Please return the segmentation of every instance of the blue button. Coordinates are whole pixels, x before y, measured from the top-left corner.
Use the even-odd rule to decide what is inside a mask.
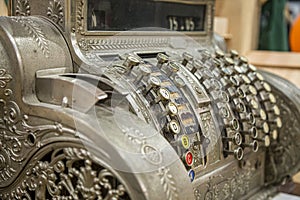
[[[195,178],[195,171],[194,170],[190,170],[188,174],[190,178],[191,182],[193,182]]]

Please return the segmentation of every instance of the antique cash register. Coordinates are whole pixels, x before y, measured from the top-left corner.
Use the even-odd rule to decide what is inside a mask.
[[[14,199],[41,200],[46,199],[67,200],[72,199],[135,200],[266,199],[277,193],[277,186],[289,180],[300,168],[300,90],[292,84],[274,75],[258,70],[236,51],[222,51],[213,39],[214,0],[20,0],[11,0],[10,5],[10,17],[0,17],[0,200]]]

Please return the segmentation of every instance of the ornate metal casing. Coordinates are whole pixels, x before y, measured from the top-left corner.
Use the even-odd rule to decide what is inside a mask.
[[[10,1],[10,17],[0,17],[0,199],[164,199],[265,199],[275,194],[277,186],[288,179],[299,170],[299,104],[300,94],[298,88],[276,76],[258,70],[235,51],[223,52],[212,44],[214,0],[121,0],[78,0],[74,1],[52,0],[47,1],[29,0]]]

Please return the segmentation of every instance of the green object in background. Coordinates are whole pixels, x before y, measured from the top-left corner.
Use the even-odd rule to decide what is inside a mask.
[[[8,0],[4,0],[6,5],[8,5]]]
[[[288,36],[287,23],[284,16],[284,11],[286,3],[286,0],[269,0],[263,5],[261,13],[260,29],[259,46],[260,51],[261,50],[282,51],[287,51],[289,50],[288,41]]]

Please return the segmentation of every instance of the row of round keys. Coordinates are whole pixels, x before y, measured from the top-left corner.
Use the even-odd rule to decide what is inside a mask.
[[[262,142],[267,148],[270,145],[269,128],[268,122],[272,124],[277,124],[278,128],[281,124],[280,117],[275,120],[266,122],[267,118],[264,110],[260,108],[259,103],[270,102],[274,104],[276,102],[275,97],[271,93],[264,95],[262,99],[258,102],[257,98],[252,98],[253,96],[257,96],[263,89],[258,89],[251,85],[252,81],[244,74],[240,74],[244,70],[236,70],[233,60],[229,58],[225,57],[225,65],[233,67],[231,68],[223,68],[220,74],[223,77],[229,76],[228,80],[231,82],[231,87],[226,88],[226,81],[224,85],[225,89],[229,89],[229,94],[231,98],[247,99],[246,100],[247,103],[248,101],[252,111],[247,115],[243,112],[246,111],[245,106],[241,101],[235,101],[233,108],[236,112],[241,113],[240,117],[241,123],[246,122],[254,126],[247,130],[241,130],[240,132],[244,135],[250,135],[248,136],[254,140],[247,144],[241,144],[244,147],[251,147],[255,153],[258,149],[258,142]],[[215,79],[211,79],[211,82],[204,78],[213,78],[212,73],[204,68],[208,67],[212,68],[213,64],[204,64],[206,59],[211,58],[205,53],[201,62],[193,62],[193,67],[191,70],[192,73],[202,70],[202,75],[200,81],[203,81],[208,91],[212,91],[216,89],[220,89],[220,84]],[[243,154],[242,150],[239,146],[236,151],[230,152],[235,154],[238,159],[241,159]],[[235,138],[241,138],[241,134],[239,132],[229,141],[234,141],[235,144],[240,145],[240,143],[236,141],[242,141]],[[230,123],[231,128],[235,129],[237,132],[238,126],[235,118]],[[244,65],[248,61],[244,58],[240,57],[238,65]],[[255,127],[255,119],[257,116],[265,122],[258,123],[258,127]],[[258,138],[258,131],[260,130],[267,135],[260,138]],[[224,54],[217,52],[216,54],[216,58],[224,58]],[[222,93],[222,100],[228,101],[228,98],[226,94]],[[274,113],[278,114],[279,112],[278,107],[274,106],[273,109]],[[275,138],[278,136],[274,130],[272,133],[272,137]],[[263,87],[268,89],[268,84],[264,82]],[[218,68],[221,66],[218,62],[214,62]],[[232,59],[237,53],[232,52]],[[257,79],[262,80],[261,76],[259,74]],[[229,126],[229,124],[225,122],[225,126]],[[250,66],[250,70],[255,67]],[[232,88],[233,84],[236,88]],[[225,114],[227,118],[229,114]],[[226,137],[225,140],[229,140]]]
[[[245,74],[241,74],[240,76],[244,83],[249,84],[248,86],[248,90],[252,95],[256,96],[265,89],[267,92],[271,92],[271,89],[269,85],[265,82],[261,84],[262,86],[262,87],[257,89],[257,88],[250,84],[252,81],[245,75],[249,75],[247,73]],[[267,102],[274,103],[272,104],[276,103],[276,100],[273,94],[271,93],[263,93],[263,97],[261,98],[259,102],[262,103]],[[256,74],[257,78],[255,79],[263,80],[263,77],[258,73]],[[251,103],[254,108],[258,108],[259,107],[258,102],[254,103]],[[248,68],[251,70],[253,70],[256,68],[251,65],[250,64]],[[278,113],[278,107],[274,107],[275,112]],[[245,58],[242,58],[244,64],[246,63]],[[237,70],[240,71],[248,71],[244,69],[245,70]],[[238,53],[234,53],[235,56]],[[235,77],[237,77],[236,75]],[[254,78],[253,80],[255,80]]]
[[[243,74],[241,76],[245,82],[250,82],[257,81],[253,83],[255,83],[259,80],[259,84],[251,85],[252,87],[253,94],[258,95],[259,93],[259,100],[260,104],[264,104],[266,102],[270,102],[271,104],[275,104],[276,100],[274,96],[271,92],[271,88],[268,83],[264,82],[262,75],[256,72],[256,68],[252,65],[248,64],[247,58],[240,57],[238,60],[237,53],[238,52],[232,51],[231,54],[234,59],[235,56],[236,65],[235,70]],[[277,130],[275,129],[271,131],[270,130],[269,124],[277,124],[277,128],[281,127],[281,121],[279,117],[274,120],[270,120],[265,111],[264,110],[266,106],[262,105],[264,109],[254,110],[255,118],[256,116],[259,120],[258,126],[263,134],[262,138],[256,140],[263,142],[264,146],[268,147],[271,143],[271,139],[276,140],[278,136]],[[280,115],[280,111],[276,105],[274,105],[273,110],[276,114],[274,115]],[[258,104],[252,104],[258,109]],[[268,109],[267,110],[268,113]]]
[[[180,124],[177,119],[178,109],[177,105],[171,101],[171,95],[168,89],[161,86],[162,84],[159,78],[154,76],[151,76],[152,72],[149,65],[142,61],[142,59],[135,55],[130,55],[125,58],[123,65],[126,69],[125,75],[129,76],[133,74],[136,76],[132,81],[133,84],[138,85],[143,81],[146,83],[143,85],[141,93],[145,96],[152,95],[153,99],[149,103],[150,106],[159,105],[162,107],[163,111],[157,114],[159,119],[163,117],[167,118],[167,124],[163,128],[164,134],[169,134],[173,137],[181,133],[181,128]],[[166,66],[170,69],[168,75],[166,76],[170,76],[179,71],[180,64],[175,62],[169,62],[169,59],[167,55],[160,53],[157,56],[157,67],[161,69],[163,65],[169,64]]]
[[[224,149],[225,154],[234,154],[236,159],[241,160],[243,157],[243,148],[250,147],[255,153],[258,149],[258,144],[256,140],[257,135],[249,134],[246,130],[248,126],[245,129],[245,125],[248,125],[255,127],[255,119],[252,112],[249,112],[248,106],[248,102],[244,100],[247,97],[252,97],[255,93],[252,88],[247,85],[241,85],[241,82],[237,73],[234,73],[233,66],[233,62],[230,58],[224,57],[224,53],[216,51],[214,61],[216,67],[212,68],[213,72],[220,80],[222,84],[222,89],[225,91],[224,94],[229,94],[228,98],[228,102],[232,105],[230,109],[235,113],[236,118],[228,121],[228,113],[230,112],[226,107],[222,107],[221,114],[226,128],[231,123],[231,129],[226,129],[227,136],[223,136],[223,141],[232,143],[227,148],[234,149],[232,150]],[[246,142],[245,137],[249,135],[253,141],[249,143]]]
[[[238,146],[247,147],[251,147],[255,153],[258,149],[258,142],[263,142],[264,146],[269,146],[270,140],[268,136],[262,138],[258,138],[257,129],[255,126],[255,118],[253,112],[247,113],[246,110],[246,106],[243,102],[247,103],[250,102],[249,104],[252,108],[253,111],[259,108],[256,100],[252,99],[252,96],[256,96],[257,92],[255,88],[251,85],[249,85],[251,82],[249,78],[240,74],[234,71],[234,63],[231,58],[225,57],[224,62],[226,67],[231,66],[231,68],[227,68],[223,66],[221,70],[218,69],[221,67],[221,62],[213,61],[216,63],[215,68],[211,69],[212,70],[216,69],[218,70],[213,72],[216,76],[221,78],[221,80],[224,90],[225,88],[228,92],[231,100],[234,102],[232,109],[237,113],[239,113],[239,117],[241,124],[246,123],[252,126],[248,131],[248,126],[245,130],[240,130],[239,132],[235,132],[231,138],[225,137],[224,138],[225,141],[229,141],[233,143]],[[239,147],[232,151],[224,150],[229,154],[234,154],[237,159],[242,159],[243,155],[243,148]],[[223,107],[221,111],[221,116],[224,118],[228,118],[230,112]],[[249,138],[253,139],[250,143],[246,143],[242,144],[243,139],[243,135],[249,135]],[[232,124],[236,124],[233,129],[238,130],[238,123],[236,119],[229,122]],[[225,55],[217,51],[215,58],[219,59],[224,57]],[[226,96],[222,99],[230,99],[225,95],[228,93],[225,93],[221,96]],[[246,101],[241,101],[241,99],[246,99]],[[229,124],[226,121],[224,125]],[[264,128],[265,132],[268,128]],[[243,59],[240,61],[243,62]]]
[[[243,152],[245,148],[250,148],[253,152],[257,152],[259,147],[259,142],[263,142],[264,146],[269,146],[268,138],[259,138],[257,128],[256,119],[253,114],[258,108],[256,101],[256,97],[257,93],[255,88],[250,84],[250,80],[245,76],[242,76],[239,72],[234,70],[234,63],[232,59],[228,57],[224,57],[224,55],[220,56],[220,53],[215,57],[224,58],[227,71],[227,77],[229,77],[230,83],[227,91],[228,91],[232,100],[234,106],[235,106],[234,110],[237,115],[242,128],[239,132],[233,134],[235,139],[237,136],[241,136],[243,141],[239,146],[230,152],[235,155],[236,159],[241,160],[243,156]],[[225,152],[230,153],[226,149]]]
[[[166,88],[162,88],[161,85],[160,79],[154,76],[150,76],[142,92],[143,96],[147,96],[150,92],[153,96],[153,92],[155,94],[155,98],[150,102],[150,107],[158,104],[162,104],[164,108],[162,112],[159,114],[159,118],[166,117],[168,122],[162,130],[167,139],[171,137],[172,138],[177,138],[178,143],[185,149],[187,150],[183,156],[183,160],[185,164],[189,167],[193,164],[194,160],[192,152],[188,151],[190,144],[190,140],[188,136],[180,134],[182,129],[178,120],[177,121],[178,108],[175,103],[171,102],[170,93]],[[187,64],[189,61],[184,59],[181,63],[173,61],[169,61],[168,56],[160,53],[156,56],[158,61],[156,67],[165,72],[165,73],[169,78],[173,78],[175,85],[182,88],[185,84],[182,80],[175,76],[181,67]],[[148,71],[142,67],[146,64],[141,64],[139,67],[141,68],[140,71],[145,72],[138,76],[137,76],[133,82],[135,84],[139,84],[145,77],[149,75],[149,71]],[[137,66],[136,63],[130,64],[127,57],[124,63],[126,65],[131,64],[127,68],[132,70],[133,67]]]
[[[214,74],[212,74],[210,69],[209,69],[212,65],[205,61],[206,58],[210,58],[210,57],[207,53],[207,57],[199,60],[195,60],[189,59],[189,68],[190,72],[196,76],[198,80],[204,87],[210,96],[213,101],[213,104],[217,104],[217,102],[228,104],[229,98],[227,94],[221,90],[222,84],[215,78]],[[233,130],[238,130],[239,128],[239,124],[237,123],[229,123],[224,125]],[[191,58],[191,56],[186,56],[190,54],[186,53],[182,55]],[[235,118],[233,118],[233,122],[235,122]]]
[[[191,56],[187,56],[190,55],[186,53],[182,55],[191,59],[187,60],[187,59],[183,61],[185,64],[190,62],[189,69],[190,67],[190,72],[194,74],[198,78],[199,82],[203,84],[207,90],[210,95],[211,93],[214,101],[215,99],[214,103],[219,102],[226,103],[226,105],[229,101],[229,99],[228,94],[221,90],[222,86],[222,84],[216,79],[215,78],[214,74],[211,73],[210,68],[214,65],[206,63],[204,58],[200,60],[193,60],[193,62],[191,62],[192,60]],[[235,118],[232,118],[232,122],[224,123],[224,125],[232,130],[234,130],[238,131],[239,129],[239,124]],[[231,108],[227,108],[226,118],[230,117],[230,111],[227,111]],[[209,58],[209,54],[205,54],[207,55],[205,58]],[[238,107],[239,109],[243,109],[243,107]],[[242,143],[238,143],[239,146]],[[213,94],[216,93],[216,95]]]
[[[243,58],[241,59],[240,57],[240,60],[244,60],[238,66],[239,71],[241,71],[250,78],[252,83],[253,82],[258,94],[259,94],[260,102],[265,109],[267,113],[265,118],[264,120],[270,124],[272,130],[270,130],[270,134],[272,138],[275,142],[278,137],[278,134],[277,129],[280,129],[282,125],[281,119],[279,118],[280,114],[280,110],[276,104],[276,99],[274,95],[272,94],[271,87],[267,82],[265,82],[264,78],[257,70],[254,66],[248,63],[247,59]],[[231,54],[237,54],[237,52],[231,52]]]
[[[151,107],[152,106],[158,104],[162,104],[165,110],[160,113],[159,114],[158,118],[166,117],[169,121],[164,129],[164,131],[165,131],[172,134],[172,135],[176,135],[180,133],[181,132],[181,128],[179,123],[176,119],[176,117],[178,113],[178,109],[177,105],[173,102],[171,100],[171,95],[169,91],[165,88],[161,88],[160,85],[161,84],[159,79],[155,77],[150,77],[148,83],[148,84],[143,92],[144,95],[146,95],[152,91],[156,94],[154,99],[149,103]]]
[[[169,63],[169,60],[167,56],[163,54],[158,54],[157,57],[158,63],[157,67],[164,71],[168,77],[173,78],[173,82],[174,81],[176,86],[180,88],[184,87],[186,85],[185,84],[182,79],[181,80],[178,76],[174,76],[179,70],[181,68],[189,63],[193,58],[192,56],[188,54],[184,54],[183,57],[182,63],[171,61]],[[192,152],[188,150],[190,146],[190,140],[188,136],[187,135],[183,135],[179,138],[180,140],[179,141],[183,147],[187,150],[182,156],[183,161],[187,167],[191,167],[193,165],[194,161],[194,156]],[[174,133],[174,129],[179,126],[178,122],[173,120],[167,126],[168,130],[172,130],[172,128]],[[162,66],[166,64],[165,68]]]

